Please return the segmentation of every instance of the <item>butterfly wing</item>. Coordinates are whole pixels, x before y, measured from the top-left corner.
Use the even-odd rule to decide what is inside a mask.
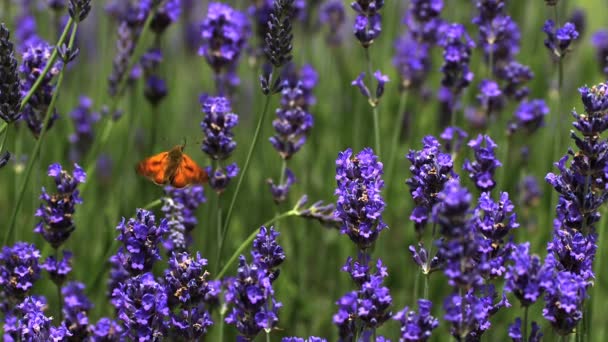
[[[198,184],[207,182],[208,178],[206,171],[201,168],[189,157],[183,153],[181,162],[174,175],[171,181],[171,186],[178,188],[182,188],[190,184]]]
[[[164,184],[166,181],[165,174],[167,167],[169,163],[169,152],[163,152],[143,160],[136,165],[136,172],[139,174],[148,178],[157,184]]]

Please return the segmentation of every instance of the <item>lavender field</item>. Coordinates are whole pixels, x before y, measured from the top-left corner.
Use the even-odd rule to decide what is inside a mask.
[[[608,278],[603,269],[607,267],[608,135],[608,4],[605,0],[392,0],[0,0],[0,329],[4,341],[268,341],[301,342],[338,341],[605,341],[608,337]]]

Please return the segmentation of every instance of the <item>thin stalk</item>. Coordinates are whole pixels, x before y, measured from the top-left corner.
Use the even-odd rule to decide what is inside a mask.
[[[15,225],[17,216],[21,205],[25,195],[25,192],[36,158],[32,157],[28,162],[24,176],[24,178],[19,191],[17,197],[11,217],[10,222],[3,241],[3,245],[8,245],[12,235]],[[37,156],[40,150],[49,125],[61,85],[63,81],[66,65],[63,65],[59,73],[54,92],[52,96],[51,101],[47,109],[40,134],[32,151],[31,156]],[[78,26],[78,23],[73,23],[73,27],[68,48],[69,46],[70,50],[73,46]],[[52,64],[50,59],[47,65]]]
[[[7,129],[8,125],[8,124],[0,128],[0,134],[4,134],[2,141],[0,144],[0,152],[1,154],[4,149],[4,147],[8,139],[9,134],[9,130]]]
[[[219,269],[222,252],[224,247],[226,238],[229,229],[234,207],[237,199],[244,179],[249,167],[253,153],[258,142],[265,118],[269,107],[271,96],[267,94],[262,112],[258,120],[252,141],[242,170],[240,173],[238,181],[229,206],[228,210],[222,229],[222,236],[217,255],[215,270]]]
[[[228,260],[221,270],[218,273],[215,277],[216,280],[221,279],[227,271],[230,266],[235,262],[238,257],[245,249],[248,245],[252,243],[258,233],[256,228],[247,238],[237,249]],[[294,216],[298,215],[298,211],[293,209],[283,213],[273,218],[262,224],[262,226],[267,226],[277,221],[286,217]]]
[[[403,123],[405,116],[405,110],[407,102],[409,91],[407,88],[402,93],[400,97],[398,108],[398,120],[395,124],[393,130],[391,138],[391,150],[390,157],[388,160],[387,176],[386,178],[388,186],[391,187],[393,177],[396,154],[399,149],[399,137],[401,134],[403,127]]]
[[[425,299],[429,299],[429,283],[430,273],[426,273],[428,274],[424,274],[424,294],[423,298]]]
[[[412,297],[412,306],[415,304],[416,300],[418,297],[418,290],[420,278],[422,272],[421,270],[417,272],[416,271],[416,275],[415,279],[413,292]]]
[[[270,342],[271,341],[270,336],[270,334],[267,330],[266,333],[266,342]]]
[[[225,326],[224,322],[224,318],[226,309],[225,308],[221,308],[223,309],[220,309],[220,313],[219,330],[219,340],[217,341],[224,341],[224,326]]]
[[[375,143],[375,151],[380,159],[381,153],[380,134],[379,119],[378,117],[377,100],[372,92],[370,102],[372,109],[373,120]],[[371,57],[370,58],[369,48],[365,48],[365,54],[367,65],[369,75],[368,75],[370,82],[369,87],[371,93],[371,89],[373,77]]]
[[[527,342],[528,338],[528,307],[527,305],[524,309],[524,313],[523,330],[523,342]]]

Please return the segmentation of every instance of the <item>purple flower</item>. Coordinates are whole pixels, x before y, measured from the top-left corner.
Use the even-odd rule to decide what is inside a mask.
[[[233,138],[234,136],[232,130],[238,123],[238,116],[232,112],[230,102],[227,98],[221,97],[208,97],[206,98],[201,98],[202,106],[202,110],[205,116],[201,124],[205,138],[202,144],[202,150],[214,160],[225,160],[230,156],[236,147],[236,143]]]
[[[438,35],[438,31],[443,22],[440,15],[444,5],[442,0],[412,0],[403,21],[406,25],[414,40],[423,44],[433,45],[437,43]]]
[[[127,221],[123,218],[121,222],[116,228],[119,232],[117,239],[123,243],[117,253],[117,257],[123,268],[132,275],[139,275],[151,271],[153,264],[158,260],[160,260],[159,245],[164,234],[168,232],[167,220],[163,220],[156,226],[155,217],[153,213],[144,209],[137,209],[135,218],[132,218]]]
[[[8,123],[15,121],[20,117],[19,109],[21,100],[20,85],[18,70],[18,62],[14,55],[14,49],[13,44],[10,39],[10,32],[3,23],[0,26],[0,118]]]
[[[164,213],[168,228],[168,237],[163,243],[164,247],[169,251],[185,251],[192,242],[192,238],[191,233],[197,224],[196,211],[200,205],[206,201],[203,185],[195,185],[188,187],[179,189],[168,186],[164,190],[166,196],[162,198],[163,206],[161,209]]]
[[[291,337],[285,337],[281,339],[281,342],[327,342],[327,340],[326,339],[314,336],[312,336],[307,338]]]
[[[179,19],[181,12],[181,7],[180,0],[168,0],[161,6],[155,12],[150,25],[151,30],[158,35],[162,34],[171,24]]]
[[[558,271],[566,271],[574,273],[588,281],[593,281],[594,273],[592,268],[593,262],[597,248],[596,242],[597,238],[596,234],[583,235],[579,232],[566,228],[557,227],[554,230],[553,239],[547,245],[547,249],[549,253],[545,262],[549,267],[553,267]],[[559,214],[555,221],[560,221],[565,219]],[[558,207],[565,203],[562,200]]]
[[[276,110],[277,117],[273,122],[273,126],[275,130],[275,135],[270,138],[270,142],[275,149],[283,159],[289,159],[297,152],[301,149],[311,131],[314,122],[313,117],[308,111],[308,105],[306,100],[305,91],[301,89],[301,85],[299,82],[296,86],[292,87],[285,83],[281,92],[281,107]]]
[[[374,154],[372,148],[365,148],[355,156],[350,148],[339,153],[336,163],[336,174],[337,188],[335,192],[337,202],[335,216],[343,221],[341,233],[347,234],[356,245],[362,250],[371,247],[377,238],[380,231],[387,227],[382,218],[385,202],[381,195],[381,189],[385,185],[381,177],[383,170],[383,165]]]
[[[360,91],[363,96],[369,99],[371,99],[371,93],[365,84],[364,80],[365,76],[365,72],[361,72],[355,80],[351,82],[351,86],[356,86]]]
[[[336,0],[331,0],[326,2],[325,2],[319,12],[319,16],[320,22],[328,26],[329,30],[326,40],[330,46],[339,46],[342,40],[340,32],[343,25],[346,19],[346,15],[344,6],[342,1]]]
[[[520,194],[520,201],[526,208],[530,208],[535,206],[539,203],[542,193],[539,185],[537,179],[533,176],[526,176],[522,181],[519,186]]]
[[[526,341],[533,342],[541,342],[543,335],[540,330],[540,326],[533,320],[531,324],[531,329],[530,336],[524,338],[521,329],[521,323],[522,325],[521,318],[517,317],[514,323],[509,326],[508,333],[513,342],[522,342]]]
[[[554,273],[552,281],[545,288],[546,293],[545,298],[545,307],[543,310],[543,317],[549,321],[556,332],[562,336],[572,333],[574,329],[582,318],[583,314],[582,310],[583,306],[583,302],[587,296],[586,290],[588,283],[580,276],[575,273],[564,271]]]
[[[427,77],[431,69],[431,60],[429,54],[429,45],[425,43],[419,43],[411,33],[406,33],[397,39],[394,45],[395,50],[395,54],[393,58],[393,64],[397,70],[401,78],[401,87],[404,89],[420,89]]]
[[[479,134],[477,138],[469,142],[468,146],[472,148],[475,154],[475,161],[466,160],[462,168],[469,173],[469,177],[474,181],[477,188],[483,192],[490,192],[496,185],[494,178],[495,170],[502,165],[495,155],[495,150],[497,146],[489,136]]]
[[[428,136],[423,139],[423,149],[419,151],[410,150],[406,157],[411,162],[410,170],[412,177],[406,180],[411,195],[416,205],[409,217],[413,222],[419,239],[430,217],[431,210],[437,202],[437,194],[442,191],[445,183],[452,178],[457,178],[457,176],[453,171],[453,162],[450,155],[441,152],[441,146],[437,139],[432,136]]]
[[[447,297],[444,302],[444,306],[445,314],[444,319],[451,324],[450,333],[458,340],[480,340],[482,334],[490,328],[491,324],[489,318],[497,312],[501,307],[511,307],[504,294],[499,302],[496,302],[497,294],[493,286],[489,285],[483,287],[477,291],[470,289],[463,297],[457,294],[453,294]]]
[[[46,316],[44,311],[47,306],[45,297],[36,297],[32,296],[26,298],[21,304],[17,305],[15,314],[10,314],[5,318],[4,331],[4,341],[63,341],[72,335],[63,323],[57,327],[51,326],[52,318]]]
[[[446,153],[457,153],[459,152],[464,141],[468,136],[467,132],[460,128],[456,126],[449,126],[444,129],[440,136]]]
[[[545,266],[541,262],[540,258],[536,255],[530,255],[529,251],[530,243],[523,243],[515,246],[509,257],[511,264],[507,266],[507,271],[505,274],[505,291],[513,293],[520,302],[522,306],[527,307],[533,304],[539,299],[548,283],[551,279],[551,274]]]
[[[441,25],[440,32],[440,38],[438,43],[443,49],[443,55],[444,63],[441,68],[443,74],[442,85],[450,90],[454,94],[460,94],[461,91],[470,84],[474,76],[469,67],[471,51],[475,44],[466,31],[464,26],[456,23],[446,24]]]
[[[50,277],[53,282],[59,286],[61,286],[66,279],[68,275],[72,270],[72,253],[68,251],[64,250],[63,253],[63,257],[60,261],[53,256],[49,256],[39,267],[43,269],[48,272]]]
[[[563,27],[555,28],[555,23],[551,20],[547,20],[543,27],[543,32],[545,32],[547,36],[544,42],[545,46],[550,50],[553,55],[559,59],[563,58],[567,53],[572,42],[577,39],[579,35],[573,23],[566,22]]]
[[[91,9],[91,0],[70,0],[68,4],[68,12],[71,18],[76,22],[82,22],[88,15]]]
[[[154,340],[165,336],[167,325],[166,319],[170,313],[167,304],[167,296],[164,287],[156,281],[151,273],[142,273],[130,279],[115,289],[112,294],[113,304],[116,310],[118,319],[122,324],[124,328],[122,338],[130,340]]]
[[[64,323],[67,326],[72,338],[79,340],[83,340],[87,338],[89,334],[88,327],[89,322],[88,315],[89,312],[94,306],[84,293],[85,285],[78,282],[68,282],[61,290],[64,301],[63,306]]]
[[[525,99],[529,93],[529,88],[524,85],[534,78],[534,74],[529,67],[516,61],[512,61],[497,69],[496,74],[497,77],[505,82],[502,89],[503,93],[507,96],[515,99],[519,101]]]
[[[596,50],[596,54],[600,69],[605,73],[603,74],[608,75],[608,30],[604,29],[605,30],[599,30],[592,35],[591,42]]]
[[[12,247],[4,246],[0,254],[0,284],[2,287],[3,296],[5,300],[9,300],[9,305],[13,305],[25,298],[34,284],[40,277],[40,269],[39,265],[40,253],[33,244],[29,244],[24,242],[17,242]]]
[[[424,299],[419,299],[418,304],[419,312],[411,311],[406,307],[392,318],[400,322],[401,327],[400,332],[401,332],[399,341],[403,342],[408,341],[418,341],[423,342],[429,339],[434,329],[438,327],[439,323],[439,320],[431,315],[432,301]]]
[[[285,202],[287,199],[292,185],[297,181],[294,174],[290,169],[286,168],[284,174],[285,180],[284,178],[284,183],[279,184],[275,184],[272,179],[268,179],[267,182],[269,184],[271,193],[273,197],[274,203],[279,204]]]
[[[501,90],[499,86],[495,81],[487,80],[482,80],[479,85],[479,93],[477,96],[478,101],[487,114],[498,112],[502,109],[503,105],[503,95]]]
[[[308,195],[303,195],[297,202],[295,207],[298,211],[298,216],[303,218],[312,219],[316,220],[324,226],[331,228],[340,228],[342,224],[341,220],[335,216],[335,205],[332,203],[328,204],[324,204],[323,201],[318,201],[306,208],[303,207],[308,201]]]
[[[357,14],[353,28],[354,35],[360,42],[364,48],[368,48],[380,34],[382,30],[381,19],[381,15],[377,12],[384,6],[384,0],[356,0],[351,3],[351,6]]]
[[[201,25],[202,44],[199,49],[199,55],[204,56],[208,63],[217,74],[221,73],[224,69],[237,63],[239,56],[245,45],[250,34],[250,28],[245,16],[242,12],[237,11],[225,4],[212,1],[209,5],[207,15]]]
[[[270,278],[271,282],[275,281],[279,275],[278,266],[284,261],[286,256],[282,247],[277,242],[277,238],[280,234],[272,227],[268,228],[262,226],[253,242],[251,253],[253,259],[253,263],[257,265],[259,269],[265,270]]]
[[[375,96],[375,101],[379,100],[382,96],[384,92],[385,84],[390,81],[387,75],[382,74],[380,70],[376,70],[378,71],[374,72],[374,77],[377,81],[377,86]]]
[[[91,99],[81,95],[78,106],[69,114],[74,124],[74,133],[70,135],[69,140],[72,145],[70,152],[71,160],[75,162],[81,160],[86,155],[93,143],[94,138],[93,125],[100,120],[100,114],[96,112],[92,112],[92,108],[93,104]]]
[[[272,330],[278,323],[278,309],[283,305],[276,301],[270,276],[265,269],[255,263],[248,265],[244,256],[240,256],[236,277],[227,280],[227,289],[225,293],[225,300],[230,308],[224,322],[235,326],[239,333],[239,339],[245,341],[253,340],[262,330]]]
[[[36,138],[40,136],[44,119],[52,98],[55,87],[51,80],[57,75],[62,67],[61,63],[57,62],[51,67],[49,72],[43,77],[40,85],[34,93],[22,111],[23,118],[26,122],[29,128]],[[43,70],[46,66],[51,56],[53,49],[49,44],[43,41],[40,41],[35,44],[28,45],[24,50],[22,56],[22,63],[19,68],[21,76],[21,96],[25,96],[30,90]],[[53,108],[51,113],[51,117],[47,129],[50,128],[53,123],[58,117],[55,109]]]
[[[473,19],[473,23],[479,26],[479,43],[483,50],[486,63],[490,63],[490,58],[494,68],[491,72],[495,72],[506,64],[514,60],[516,54],[519,53],[520,45],[521,35],[518,25],[510,16],[504,15],[502,9],[504,4],[499,5],[496,1],[478,1],[478,8],[480,11],[480,15]],[[490,7],[495,7],[491,11]]]
[[[514,132],[518,130],[523,130],[528,134],[532,134],[544,125],[544,119],[549,113],[549,108],[543,99],[536,99],[534,100],[525,100],[521,102],[515,111],[513,121],[509,128],[510,132]]]
[[[121,284],[126,282],[131,276],[129,272],[122,266],[121,261],[118,255],[113,255],[109,258],[108,262],[110,265],[109,275],[107,285],[107,295],[111,300],[112,305],[116,306],[112,298],[112,294],[114,289],[118,288]]]
[[[99,320],[96,324],[91,326],[91,334],[90,338],[92,342],[99,342],[118,341],[123,332],[122,326],[115,321],[104,317]]]
[[[411,245],[408,248],[414,262],[420,267],[423,274],[427,275],[442,268],[443,266],[443,261],[440,257],[442,255],[436,255],[429,259],[429,252],[420,241],[417,246],[418,248],[417,250],[415,246]]]
[[[217,303],[220,290],[220,282],[209,280],[210,275],[205,269],[208,260],[202,258],[198,252],[194,257],[186,253],[174,253],[169,260],[169,266],[164,275],[166,292],[168,297],[169,308],[178,310],[171,310],[170,327],[178,337],[190,340],[202,339],[213,322],[208,310]]]
[[[48,194],[45,188],[42,188],[42,192],[40,199],[46,203],[41,205],[36,211],[35,216],[42,218],[33,231],[42,235],[46,241],[50,243],[53,248],[58,248],[67,240],[74,229],[73,216],[75,212],[75,204],[81,204],[82,200],[77,189],[77,185],[86,181],[86,175],[83,169],[75,163],[72,175],[62,168],[60,164],[56,163],[50,165],[48,169],[48,176],[53,177],[57,190],[55,194]]]
[[[211,166],[204,168],[209,176],[209,183],[210,187],[216,191],[216,193],[221,194],[228,186],[231,180],[237,176],[239,172],[239,168],[235,162],[224,167],[219,167],[214,170]]]

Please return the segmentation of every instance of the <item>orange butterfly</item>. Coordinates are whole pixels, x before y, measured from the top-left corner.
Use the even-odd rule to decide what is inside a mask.
[[[207,172],[201,168],[188,156],[183,151],[186,144],[174,146],[170,151],[160,153],[143,160],[136,165],[136,172],[141,175],[146,177],[155,183],[161,185],[170,185],[176,188],[182,188],[190,184],[203,183],[207,182],[208,178]]]

